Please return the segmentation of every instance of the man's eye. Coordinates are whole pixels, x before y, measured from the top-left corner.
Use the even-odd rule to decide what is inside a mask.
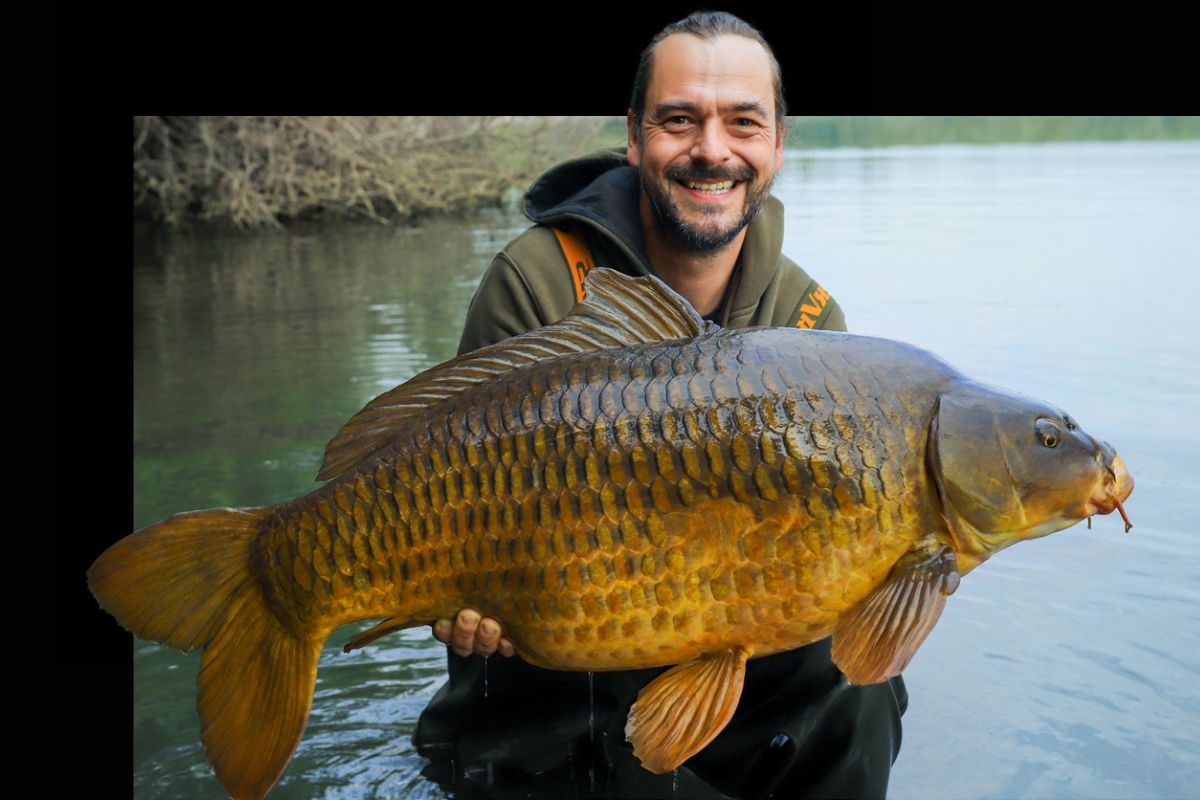
[[[736,118],[731,122],[731,127],[744,131],[756,131],[764,128],[764,124],[759,118],[744,117]]]

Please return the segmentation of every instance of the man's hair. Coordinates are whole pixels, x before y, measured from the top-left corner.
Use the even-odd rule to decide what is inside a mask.
[[[777,59],[760,31],[736,16],[724,11],[696,11],[683,19],[668,25],[654,37],[642,52],[634,82],[630,103],[639,137],[645,109],[646,92],[652,75],[654,53],[658,45],[667,37],[679,33],[688,33],[703,39],[710,39],[724,35],[737,35],[751,39],[761,44],[767,54],[771,68],[775,100],[776,127],[782,133],[786,125],[786,103],[784,97],[781,72]]]

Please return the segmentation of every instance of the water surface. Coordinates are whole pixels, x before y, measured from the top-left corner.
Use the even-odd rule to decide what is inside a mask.
[[[852,331],[904,340],[933,350],[973,377],[1038,396],[1063,408],[1121,452],[1138,485],[1127,507],[1136,528],[1128,536],[1112,517],[1006,550],[964,580],[938,625],[905,673],[912,699],[889,795],[894,798],[1170,798],[1194,795],[1200,771],[1200,562],[1188,512],[1200,493],[1200,326],[1195,319],[1200,288],[1200,142],[928,147],[791,152],[774,190],[787,206],[786,252],[811,271],[843,305]],[[136,232],[134,284],[134,529],[186,508],[271,504],[311,490],[325,443],[345,420],[373,396],[454,355],[466,305],[492,254],[527,225],[519,216],[494,212],[468,222],[432,221],[413,228],[339,226],[251,236]],[[410,738],[418,713],[444,679],[444,649],[423,630],[406,631],[347,656],[339,650],[354,629],[335,631],[321,660],[313,713],[303,740],[272,798],[441,797],[445,793],[423,778]],[[138,798],[220,796],[198,741],[194,682],[199,658],[138,641],[134,645],[134,794]]]

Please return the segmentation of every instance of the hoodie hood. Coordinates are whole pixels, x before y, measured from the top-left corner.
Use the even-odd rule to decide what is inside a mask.
[[[628,164],[625,146],[603,150],[562,163],[543,174],[530,188],[523,199],[523,211],[533,222],[551,226],[571,220],[583,221],[605,235],[644,274],[653,274],[646,256],[638,209],[639,185],[637,170]]]
[[[555,216],[571,210],[576,199],[584,200],[584,207],[597,211],[597,218],[603,218],[593,203],[586,202],[592,183],[602,177],[614,178],[610,173],[621,173],[621,185],[627,189],[630,181],[636,187],[637,179],[636,170],[628,164],[625,147],[606,149],[564,162],[548,170],[534,182],[524,196],[522,210],[534,222],[544,224],[553,220]],[[601,192],[608,180],[595,188]]]

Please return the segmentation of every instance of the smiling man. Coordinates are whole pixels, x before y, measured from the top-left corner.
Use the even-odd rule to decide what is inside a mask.
[[[746,238],[748,225],[759,215],[767,201],[774,174],[782,166],[785,116],[774,90],[778,67],[761,44],[744,36],[727,34],[704,38],[685,33],[665,36],[653,51],[653,78],[644,90],[636,89],[628,117],[629,140],[628,161],[638,172],[641,191],[638,210],[650,265],[657,275],[690,300],[701,314],[712,314],[725,295]]]
[[[562,319],[582,295],[582,276],[596,265],[633,275],[655,274],[686,298],[701,315],[725,327],[767,325],[846,330],[841,308],[819,284],[782,253],[783,207],[769,192],[782,161],[786,114],[778,63],[759,31],[726,12],[699,12],[665,28],[643,51],[627,115],[628,147],[596,153],[555,167],[536,181],[524,198],[524,211],[536,224],[495,256],[471,304],[459,349],[461,354]],[[741,701],[730,725],[673,775],[654,775],[641,768],[624,738],[625,718],[640,689],[666,668],[589,674],[540,670],[516,658],[481,658],[514,653],[497,622],[468,609],[435,625],[434,636],[451,645],[448,681],[421,716],[415,738],[420,753],[432,760],[428,773],[463,796],[775,796],[882,797],[901,740],[900,716],[908,701],[901,679],[874,686],[850,686],[831,662],[829,640],[749,662]]]

